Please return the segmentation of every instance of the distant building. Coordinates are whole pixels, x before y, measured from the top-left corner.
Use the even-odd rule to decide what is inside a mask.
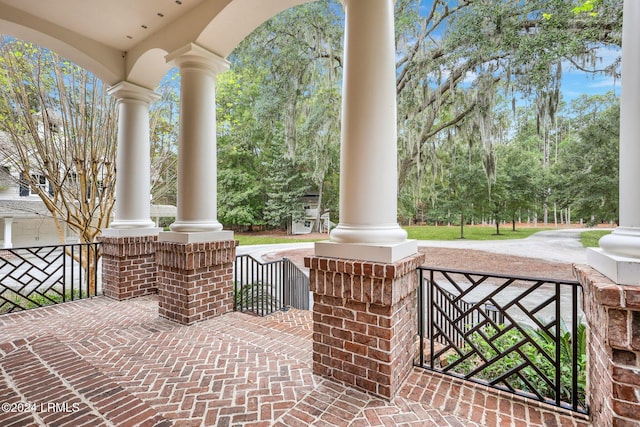
[[[298,221],[293,221],[291,229],[292,234],[309,234],[314,230],[319,207],[319,194],[308,194],[302,197],[304,213],[304,218]],[[320,217],[320,227],[318,227],[319,232],[324,233],[328,233],[334,224],[330,221],[330,214],[328,210],[323,212]]]

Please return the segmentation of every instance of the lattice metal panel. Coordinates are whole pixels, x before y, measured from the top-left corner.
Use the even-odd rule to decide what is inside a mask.
[[[99,288],[98,273],[99,243],[66,245],[4,249],[0,250],[0,314],[6,313],[68,301],[95,296]]]
[[[584,389],[586,363],[585,326],[580,323],[578,296],[581,289],[578,282],[539,278],[516,277],[449,270],[423,269],[419,312],[420,348],[418,363],[424,367],[559,406],[586,413]]]

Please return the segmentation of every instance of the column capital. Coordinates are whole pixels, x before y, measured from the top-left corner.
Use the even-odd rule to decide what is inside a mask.
[[[173,62],[181,69],[186,66],[196,67],[198,66],[211,71],[216,75],[221,73],[229,69],[230,63],[224,58],[194,43],[190,43],[172,52],[165,57],[167,62]]]
[[[119,100],[132,99],[130,100],[142,101],[149,104],[160,99],[160,95],[152,90],[126,81],[122,81],[108,88],[108,94]]]

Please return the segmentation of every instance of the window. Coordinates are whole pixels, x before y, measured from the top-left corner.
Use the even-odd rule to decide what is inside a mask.
[[[49,192],[49,194],[52,194],[52,188],[50,184],[44,175],[38,174],[32,174],[28,179],[24,173],[23,176],[20,180],[19,185],[19,195],[22,197],[26,197],[32,195],[37,195],[36,191],[32,191],[32,185],[44,192]]]
[[[33,174],[32,176],[31,174],[32,183],[36,185],[41,191],[46,192],[47,190],[47,181],[45,176],[43,175],[37,174]]]

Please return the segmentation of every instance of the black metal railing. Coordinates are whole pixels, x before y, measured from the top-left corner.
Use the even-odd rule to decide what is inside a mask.
[[[98,243],[0,249],[0,314],[12,312],[64,302],[96,296],[99,290],[98,266],[99,254],[99,243]]]
[[[586,327],[580,322],[579,295],[581,288],[579,282],[540,278],[522,277],[432,268],[420,268],[418,320],[419,348],[415,363],[419,366],[582,413],[588,413],[585,394],[586,378]]]
[[[307,310],[309,309],[309,279],[294,263],[285,258],[280,260],[263,263],[248,255],[238,255],[234,263],[234,310],[253,313],[260,316],[264,316],[289,307]]]

